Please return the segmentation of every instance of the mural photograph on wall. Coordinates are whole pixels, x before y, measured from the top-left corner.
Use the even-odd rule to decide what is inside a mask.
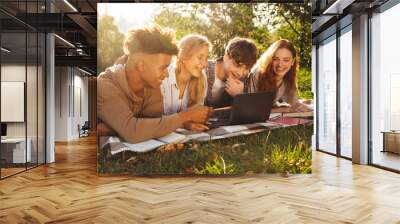
[[[311,88],[311,6],[300,3],[193,3],[189,4],[155,3],[98,3],[98,66],[97,93],[98,173],[103,174],[159,175],[232,175],[278,173],[284,175],[311,173],[311,140],[313,132],[313,94]]]

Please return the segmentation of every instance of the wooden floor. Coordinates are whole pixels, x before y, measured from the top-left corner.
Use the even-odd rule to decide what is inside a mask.
[[[25,171],[26,170],[25,167],[23,168],[1,168],[1,176],[2,178],[5,177],[21,172]]]
[[[177,223],[373,223],[400,223],[400,175],[368,166],[352,165],[350,161],[345,160],[321,153],[313,153],[313,175],[297,175],[284,178],[279,175],[251,176],[230,178],[172,177],[152,178],[120,176],[116,177],[99,177],[96,172],[96,151],[94,138],[86,138],[84,140],[67,144],[58,144],[56,149],[56,163],[40,167],[0,181],[0,223]]]
[[[373,163],[378,165],[386,167],[397,170],[400,170],[400,155],[398,154],[393,153],[389,152],[383,152],[376,150],[373,155]]]

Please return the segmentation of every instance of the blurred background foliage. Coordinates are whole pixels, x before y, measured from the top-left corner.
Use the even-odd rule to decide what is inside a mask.
[[[193,33],[201,34],[207,36],[213,46],[212,52],[210,58],[212,59],[223,55],[225,47],[228,41],[236,36],[241,37],[250,38],[254,40],[261,55],[272,43],[282,38],[287,39],[294,43],[297,51],[300,62],[300,70],[298,77],[299,95],[303,98],[312,99],[311,84],[311,7],[307,2],[304,4],[282,4],[260,3],[256,4],[242,3],[209,3],[169,4],[171,3],[160,4],[159,10],[154,14],[153,22],[163,27],[169,27],[175,30],[177,40],[188,34]],[[119,31],[114,19],[111,15],[103,15],[98,17],[98,73],[102,72],[106,68],[114,63],[117,58],[123,54],[122,49],[122,43],[124,39],[124,34]]]

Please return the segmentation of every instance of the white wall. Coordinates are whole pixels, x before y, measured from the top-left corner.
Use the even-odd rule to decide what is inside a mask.
[[[55,120],[56,126],[55,141],[67,141],[79,138],[78,128],[78,124],[83,125],[88,119],[88,78],[83,76],[84,74],[75,68],[69,67],[56,67],[56,80],[55,87],[56,85],[55,98]]]
[[[70,77],[68,75],[68,71],[69,71],[67,67],[56,67],[55,70],[55,115],[55,141],[68,141],[68,119],[69,115],[68,110],[69,106],[68,102],[69,98],[68,94],[69,82]]]
[[[27,114],[28,126],[28,130],[30,126],[31,127],[35,126],[34,128],[36,131],[36,122],[37,118],[36,109],[37,102],[36,95],[36,80],[30,79],[30,74],[36,74],[36,66],[28,66],[27,69],[28,75],[27,100],[27,106],[30,108]],[[25,65],[10,64],[8,65],[6,64],[1,66],[1,81],[11,81],[26,82],[25,77],[26,71]],[[25,137],[25,122],[7,122],[7,137]],[[3,110],[7,110],[7,108],[0,108]],[[31,124],[32,121],[35,124]],[[31,113],[33,111],[36,113]]]
[[[12,138],[25,138],[25,134],[29,140],[30,139],[31,146],[30,144],[32,158],[32,162],[36,162],[37,157],[39,159],[38,163],[44,163],[44,111],[44,88],[42,69],[43,68],[30,65],[27,66],[19,64],[3,64],[1,67],[1,81],[11,81],[26,82],[26,105],[22,109],[24,114],[26,109],[27,120],[23,122],[7,122],[7,137]],[[8,110],[11,108],[1,108],[1,110]],[[40,156],[36,156],[38,152]]]

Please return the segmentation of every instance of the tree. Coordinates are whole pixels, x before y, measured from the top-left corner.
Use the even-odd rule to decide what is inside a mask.
[[[207,36],[210,41],[213,45],[212,57],[223,56],[227,42],[231,39],[237,36],[247,38],[251,38],[255,40],[256,44],[260,51],[266,49],[269,44],[269,33],[265,26],[263,27],[256,27],[253,20],[255,16],[254,13],[255,4],[223,4],[219,3],[197,4],[163,4],[160,13],[155,16],[154,20],[158,25],[170,27],[176,30],[177,38],[180,39],[186,34],[195,33],[201,34]]]
[[[284,38],[289,40],[293,42],[296,47],[300,57],[300,63],[301,67],[311,67],[311,7],[307,1],[303,4],[260,4],[258,8],[266,12],[259,15],[258,19],[261,20],[270,25],[277,28],[277,29],[274,35],[275,39]]]
[[[115,24],[113,16],[105,15],[98,18],[98,30],[97,28],[98,35],[98,39],[97,70],[99,73],[103,71],[114,63],[117,58],[123,55],[122,44],[123,44],[124,36],[118,29],[118,28]]]

